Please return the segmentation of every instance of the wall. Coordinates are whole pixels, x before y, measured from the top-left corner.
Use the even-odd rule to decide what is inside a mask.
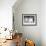
[[[15,3],[15,5],[13,6],[13,14],[14,14],[14,24],[15,24],[15,30],[17,30],[18,32],[22,32],[23,33],[23,37],[26,39],[27,38],[27,39],[30,39],[33,40],[35,42],[36,46],[41,46],[41,30],[40,30],[40,17],[41,17],[41,13],[40,13],[41,11],[40,10],[41,10],[41,1],[40,0],[22,0],[22,2],[18,4],[18,3]],[[37,14],[37,26],[22,26],[22,14]],[[20,0],[21,1],[21,0]],[[18,2],[19,2],[19,1]]]
[[[40,23],[41,27],[41,34],[42,46],[46,46],[46,0],[42,0],[41,3],[41,25]]]
[[[12,29],[12,8],[13,4],[17,1],[15,0],[0,0],[0,27],[6,27],[10,29]]]
[[[38,33],[39,32],[40,33],[41,32],[41,41],[42,41],[42,46],[46,46],[46,36],[45,35],[46,35],[46,0],[41,0],[41,15],[38,15],[38,14],[40,14],[40,12],[38,12],[40,10],[39,7],[40,7],[40,1],[39,1],[38,0],[36,1],[36,0],[33,0],[33,1],[32,0],[29,1],[27,0],[27,3],[26,0],[25,1],[23,0],[24,3],[21,4],[21,5],[18,3],[19,5],[16,4],[15,2],[16,2],[16,0],[0,0],[0,28],[2,25],[3,27],[7,27],[11,29],[12,28],[12,7],[14,3],[15,3],[14,8],[13,8],[14,10],[13,10],[15,15],[15,19],[16,21],[15,21],[15,25],[17,25],[16,29],[21,32],[23,32],[23,34],[25,35],[24,37],[27,36],[26,34],[27,32],[28,36],[30,35],[31,37],[30,37],[32,39],[34,37],[34,39],[38,43],[37,41],[38,41],[38,39],[40,39],[40,36],[39,35],[36,36],[36,31]],[[34,12],[37,13],[37,17],[38,17],[37,20],[39,20],[39,21],[37,22],[38,23],[38,26],[33,27],[33,26],[28,26],[26,27],[26,26],[22,26],[22,13],[30,13],[31,14],[31,13],[34,13]],[[37,5],[35,8],[35,5],[33,2],[37,3],[36,5]],[[41,21],[39,19],[41,18]],[[25,5],[27,4],[28,6]],[[20,1],[18,1],[19,3]],[[30,1],[31,3],[29,3]],[[20,8],[18,8],[20,6]],[[37,11],[36,9],[38,9]],[[37,2],[38,1],[38,3]],[[29,5],[29,4],[31,4]],[[30,5],[32,5],[30,6]],[[18,9],[20,9],[18,10]],[[18,23],[18,22],[20,22]],[[39,28],[41,28],[39,29]],[[26,2],[26,3],[25,2]],[[29,7],[28,7],[29,6]],[[38,7],[37,6],[38,6]],[[40,17],[40,18],[39,18]],[[16,20],[17,19],[17,20]],[[39,22],[40,21],[40,22]],[[41,23],[41,24],[40,24]],[[18,24],[18,25],[17,24]],[[41,26],[41,27],[40,27]],[[41,30],[40,30],[41,29]],[[39,37],[39,38],[38,38]]]

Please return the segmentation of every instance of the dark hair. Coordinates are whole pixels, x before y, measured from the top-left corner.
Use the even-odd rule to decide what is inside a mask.
[[[35,46],[35,44],[33,45]]]

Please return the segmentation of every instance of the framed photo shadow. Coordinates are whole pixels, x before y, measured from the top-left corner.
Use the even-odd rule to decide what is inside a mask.
[[[36,26],[37,24],[37,14],[22,14],[22,26]]]

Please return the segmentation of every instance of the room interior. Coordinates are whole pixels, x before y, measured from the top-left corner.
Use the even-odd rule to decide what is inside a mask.
[[[2,0],[0,2],[0,46],[46,46],[46,35],[45,37],[46,33],[46,27],[45,29],[46,25],[46,4],[45,6],[46,2],[45,0],[11,0],[13,1],[9,0],[8,1],[4,0],[5,1]],[[2,15],[2,13],[3,13],[3,14]]]

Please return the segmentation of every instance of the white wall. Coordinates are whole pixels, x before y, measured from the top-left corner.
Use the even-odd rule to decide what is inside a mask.
[[[17,0],[0,0],[0,27],[6,27],[10,29],[12,28],[12,7],[16,1]]]
[[[41,46],[41,33],[40,26],[40,22],[41,12],[40,14],[41,10],[41,1],[39,0],[22,0],[22,1],[18,6],[17,3],[13,6],[14,19],[15,20],[14,25],[15,23],[15,30],[18,30],[18,32],[22,32],[24,35],[23,34],[24,38],[26,38],[31,39],[35,41],[36,46]],[[22,26],[22,14],[37,14],[37,26]],[[17,4],[17,8],[16,6]]]
[[[46,0],[42,0],[41,3],[41,34],[42,46],[46,46]]]
[[[41,35],[42,36],[41,39],[42,39],[42,46],[46,46],[46,0],[41,0],[41,16],[40,16],[40,12],[39,11],[40,11],[40,8],[39,7],[40,7],[40,0],[38,1],[38,0],[34,0],[32,1],[32,0],[29,0],[29,1],[27,0],[27,3],[26,0],[25,1],[23,0],[24,1],[24,4],[20,5],[20,7],[18,9],[15,9],[16,10],[15,12],[16,12],[15,15],[19,15],[15,17],[15,20],[16,20],[16,24],[14,25],[19,24],[19,26],[16,27],[17,29],[18,29],[18,31],[23,32],[26,37],[26,34],[30,35],[32,39],[34,37],[34,40],[36,40],[37,41],[38,39],[40,39],[40,36],[39,36],[40,34],[39,34],[40,32],[41,31]],[[13,5],[16,2],[16,0],[0,0],[0,26],[3,26],[4,27],[12,28],[12,7]],[[31,26],[30,27],[28,26],[26,28],[25,26],[22,26],[22,16],[21,15],[22,15],[22,13],[37,13],[37,17],[38,17],[38,22],[37,21],[38,25],[36,27],[31,27]],[[40,28],[40,23],[41,23],[41,28]],[[36,33],[38,33],[38,35],[36,36]],[[36,2],[36,5],[33,2]],[[28,5],[28,7],[24,5]],[[41,17],[41,21],[39,19],[40,19],[40,17]],[[29,5],[29,4],[31,4]],[[35,6],[37,6],[35,7]],[[18,10],[18,9],[20,9]],[[18,22],[20,22],[18,23]],[[41,22],[39,23],[39,22]],[[17,28],[17,27],[19,27]],[[25,2],[26,2],[26,3]],[[37,10],[36,10],[37,9]],[[17,19],[17,20],[16,20]],[[18,28],[19,28],[19,29]],[[41,29],[41,30],[40,30]],[[39,37],[39,38],[38,37]],[[36,39],[35,39],[36,38]],[[37,39],[38,38],[38,39]]]

